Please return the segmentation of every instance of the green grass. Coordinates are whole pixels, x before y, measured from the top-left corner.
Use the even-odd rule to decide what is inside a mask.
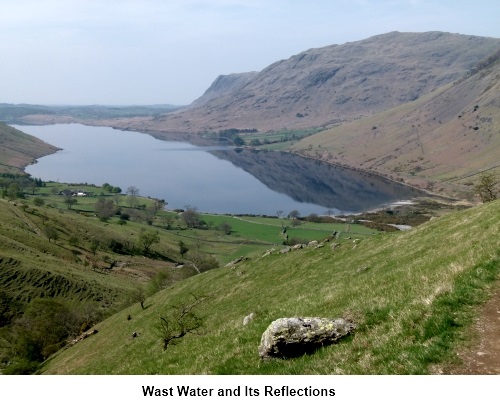
[[[487,286],[498,278],[500,270],[500,200],[492,203],[444,216],[404,233],[382,234],[361,240],[357,245],[344,239],[339,249],[304,249],[288,253],[256,257],[231,268],[216,269],[187,279],[149,298],[146,311],[135,305],[97,325],[99,333],[72,347],[59,352],[44,365],[41,372],[48,374],[427,374],[432,365],[457,361],[455,353],[459,344],[470,339],[466,334],[479,305],[487,299]],[[355,334],[336,345],[325,347],[312,354],[289,360],[260,361],[257,351],[261,335],[270,323],[277,318],[290,316],[348,317],[357,323]],[[188,335],[178,344],[164,352],[156,328],[160,314],[168,313],[172,305],[189,301],[192,293],[208,297],[197,313],[206,319],[201,335]],[[252,311],[256,314],[255,320],[247,326],[242,325],[242,319]],[[134,330],[140,335],[134,339],[130,338]]]

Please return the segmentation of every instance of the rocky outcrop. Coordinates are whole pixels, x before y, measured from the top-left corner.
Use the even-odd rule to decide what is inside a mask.
[[[69,341],[68,340],[67,347],[70,347],[88,338],[89,337],[98,333],[98,331],[97,329],[94,329],[87,331],[82,334],[79,336]]]
[[[257,72],[247,72],[245,73],[236,73],[218,76],[212,84],[201,97],[194,101],[188,108],[191,108],[203,105],[214,99],[236,92],[257,75]]]
[[[297,318],[280,318],[271,323],[262,336],[260,345],[258,350],[261,359],[266,359],[275,357],[284,358],[295,357],[314,352],[318,348],[336,343],[340,339],[345,336],[350,334],[355,328],[354,323],[341,318],[337,319],[319,318]]]
[[[243,261],[245,261],[249,259],[247,258],[242,256],[226,264],[225,267],[230,267],[234,266],[239,263]]]

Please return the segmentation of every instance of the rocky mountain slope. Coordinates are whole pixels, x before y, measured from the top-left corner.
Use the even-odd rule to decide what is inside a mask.
[[[293,150],[321,159],[381,173],[438,191],[443,187],[465,188],[475,182],[479,174],[486,171],[500,173],[499,155],[500,145],[500,51],[497,51],[455,82],[413,102],[360,120],[351,122],[309,137],[293,146]]]
[[[184,110],[150,119],[119,124],[137,129],[195,133],[230,128],[255,128],[261,131],[285,128],[325,127],[366,116],[415,100],[437,88],[458,79],[482,59],[500,48],[500,39],[437,32],[415,33],[390,32],[360,41],[308,50],[285,60],[274,63],[260,72],[237,75],[220,76],[201,98]]]

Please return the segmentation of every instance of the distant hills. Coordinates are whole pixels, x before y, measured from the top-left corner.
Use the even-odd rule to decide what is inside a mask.
[[[10,123],[24,124],[29,123],[37,124],[68,123],[79,122],[86,123],[97,120],[138,117],[152,117],[179,109],[181,107],[169,104],[155,105],[115,105],[86,105],[82,106],[68,105],[49,105],[51,106],[28,104],[16,104],[0,103],[0,120]]]

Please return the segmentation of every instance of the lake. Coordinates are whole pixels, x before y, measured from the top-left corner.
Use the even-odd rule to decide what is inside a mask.
[[[286,215],[292,210],[298,210],[302,216],[312,213],[322,214],[328,210],[334,213],[349,213],[370,210],[403,199],[410,199],[422,194],[412,189],[382,178],[357,171],[333,166],[284,152],[256,151],[219,146],[202,147],[180,142],[163,141],[142,133],[118,130],[107,127],[94,127],[77,124],[58,124],[45,126],[14,126],[18,129],[62,149],[54,154],[40,158],[37,163],[27,167],[26,172],[38,178],[70,183],[85,183],[99,185],[107,183],[120,187],[124,192],[130,186],[138,187],[141,195],[164,199],[168,202],[168,209],[195,207],[202,212],[216,213],[274,215],[280,210]]]

